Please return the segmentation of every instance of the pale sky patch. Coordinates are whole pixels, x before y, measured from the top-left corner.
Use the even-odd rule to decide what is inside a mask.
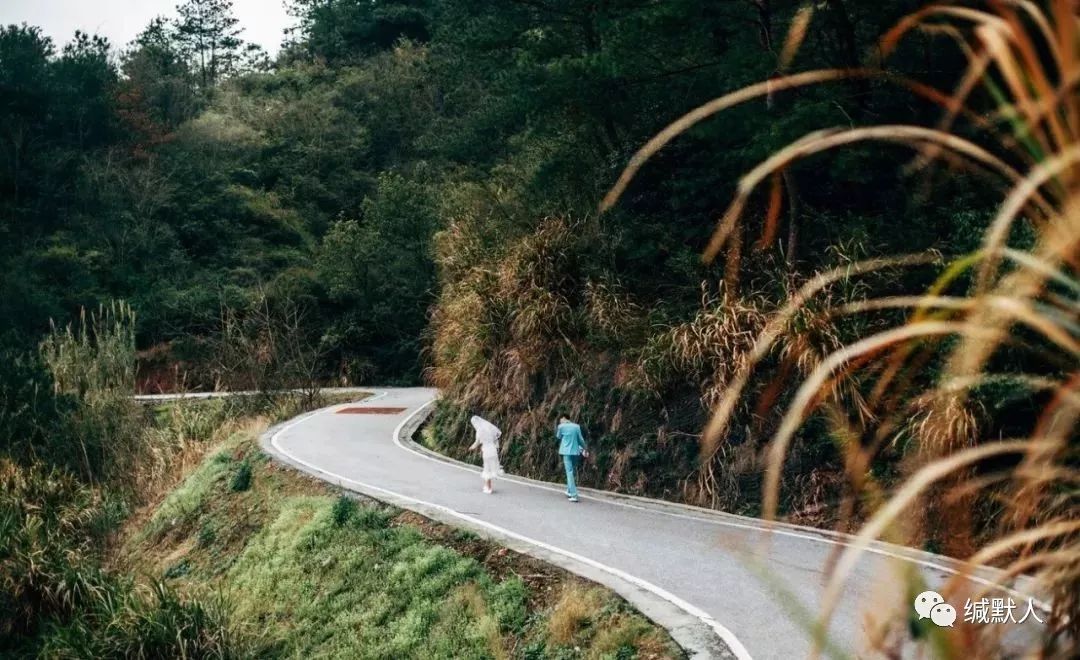
[[[119,51],[141,32],[153,17],[160,15],[175,19],[178,0],[0,0],[0,25],[25,23],[40,27],[45,35],[51,37],[57,50],[70,41],[76,30],[107,37],[115,51]],[[285,10],[285,0],[233,0],[233,12],[244,30],[241,36],[245,41],[259,44],[273,56],[279,49],[286,29],[295,23]]]

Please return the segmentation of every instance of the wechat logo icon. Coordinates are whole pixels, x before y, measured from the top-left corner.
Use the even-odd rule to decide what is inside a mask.
[[[940,627],[952,627],[956,619],[956,611],[954,607],[945,602],[943,597],[935,591],[924,591],[915,597],[914,608],[920,619],[930,618],[932,622]]]

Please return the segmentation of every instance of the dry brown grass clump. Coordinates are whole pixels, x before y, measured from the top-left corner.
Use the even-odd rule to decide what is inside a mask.
[[[577,334],[575,327],[581,320],[569,296],[576,294],[574,266],[570,261],[576,251],[581,249],[581,225],[559,218],[548,218],[532,233],[511,244],[503,253],[481,260],[458,272],[459,279],[448,281],[442,292],[432,320],[434,366],[428,374],[434,383],[445,388],[461,388],[476,396],[478,387],[502,392],[507,402],[527,398],[533,375],[548,365],[554,357],[576,351],[569,337]],[[458,245],[471,240],[467,231],[453,226],[440,238],[446,252],[459,252]],[[459,251],[470,251],[463,245]]]
[[[552,610],[548,625],[549,637],[552,643],[559,645],[566,645],[571,643],[581,630],[583,625],[590,621],[596,614],[603,604],[603,593],[595,587],[589,587],[573,582],[566,585],[561,597]]]
[[[647,391],[662,392],[673,379],[693,379],[693,384],[701,391],[701,403],[710,410],[720,396],[726,383],[739,368],[765,321],[764,303],[755,303],[744,298],[709,295],[703,284],[702,306],[699,312],[689,321],[663,328],[649,337],[637,360],[635,377],[631,381],[631,385]]]

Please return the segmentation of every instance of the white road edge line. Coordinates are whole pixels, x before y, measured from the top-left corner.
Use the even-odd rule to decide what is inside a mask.
[[[581,498],[641,511],[704,523],[784,536],[845,547],[854,547],[852,543],[806,533],[800,533],[776,527],[759,526],[684,514],[632,504],[618,500],[581,495]],[[956,576],[962,577],[968,581],[992,588],[1024,600],[1030,599],[1035,606],[1048,613],[1052,610],[1050,605],[1039,599],[989,579],[936,563],[892,552],[886,549],[870,545],[863,548],[863,551],[910,563]],[[401,443],[399,436],[395,432],[394,441],[399,448],[431,461],[454,467],[464,471],[479,473],[477,469],[452,461],[442,460]],[[517,484],[555,492],[562,492],[560,489],[516,478],[510,474],[499,478]],[[434,399],[419,409],[434,404]]]
[[[426,506],[485,528],[606,572],[648,591],[697,618],[716,633],[725,643],[738,660],[752,660],[750,654],[732,632],[716,621],[706,612],[659,587],[611,566],[511,531],[480,519],[457,512],[452,509],[348,478],[307,462],[293,455],[278,444],[278,438],[289,429],[322,413],[326,413],[340,406],[335,406],[312,414],[303,416],[285,425],[271,436],[270,443],[274,449],[292,460],[309,468],[336,478],[343,482],[351,483],[373,491],[384,493],[403,500]],[[393,432],[394,443],[401,447],[398,438],[400,431],[410,420],[435,403],[434,399],[414,410],[399,423]],[[380,396],[384,396],[389,392],[385,391]],[[373,401],[374,397],[364,400]]]
[[[631,504],[618,499],[600,498],[582,493],[581,498],[650,513],[715,525],[768,533],[851,548],[853,544],[840,540],[832,539],[812,533],[802,533],[775,526],[764,526],[721,520],[715,517],[696,516]],[[900,554],[875,546],[867,546],[864,551],[911,563],[953,575],[963,575],[970,581],[1000,590],[1006,593],[1026,599],[1029,595],[996,582],[950,567]],[[430,461],[473,473],[479,473],[477,468],[449,459],[435,457],[401,443],[399,436],[395,434],[393,441],[401,449]],[[562,490],[534,480],[521,479],[513,475],[505,475],[500,479],[526,486],[561,493]],[[325,412],[356,403],[369,403],[388,396],[389,390],[379,391],[375,388],[362,388],[358,391],[370,390],[378,393],[354,403],[336,404],[318,412]],[[1032,598],[1033,604],[1048,612],[1051,606],[1038,599]],[[311,414],[292,420],[299,422]],[[434,400],[421,407],[431,406]],[[229,394],[246,394],[247,391]]]

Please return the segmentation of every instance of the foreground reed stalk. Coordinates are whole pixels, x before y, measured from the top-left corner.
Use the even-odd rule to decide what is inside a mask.
[[[786,90],[853,79],[875,79],[900,85],[942,109],[936,126],[896,125],[835,128],[812,133],[774,154],[743,177],[705,252],[705,260],[741,258],[741,250],[724,250],[741,236],[748,208],[766,199],[764,236],[772,236],[785,197],[778,193],[786,170],[802,158],[865,141],[885,141],[910,147],[916,155],[908,169],[925,171],[942,161],[992,179],[1003,192],[998,213],[987,226],[978,252],[950,257],[934,254],[873,259],[809,278],[769,320],[724,386],[701,442],[702,481],[708,482],[725,449],[737,408],[781,342],[807,314],[827,323],[839,318],[906,309],[906,323],[867,334],[801,366],[802,379],[762,456],[764,474],[763,513],[770,520],[780,514],[783,466],[806,421],[817,414],[828,420],[845,456],[847,483],[845,515],[861,509],[857,539],[835,559],[814,630],[819,650],[826,644],[828,622],[860,554],[876,538],[919,545],[928,526],[945,526],[972,549],[959,558],[1003,567],[1008,575],[1030,574],[1049,597],[1051,613],[1036,655],[1075,656],[1080,630],[1079,420],[1080,416],[1080,288],[1076,275],[1080,252],[1080,44],[1075,3],[1065,0],[1040,3],[1014,1],[934,4],[903,19],[881,39],[875,62],[863,69],[811,71],[784,76],[720,97],[679,118],[640,149],[601,204],[601,212],[613,207],[651,157],[688,129],[721,111]],[[942,47],[959,47],[969,65],[951,93],[886,72],[887,57],[916,31],[943,39]],[[1006,383],[1029,390],[1043,408],[1018,437],[986,437],[973,413],[973,392],[992,383]],[[937,282],[928,291],[859,300],[835,306],[816,304],[831,287],[874,272],[938,267]],[[904,429],[916,440],[906,451],[904,478],[884,483],[869,470],[881,448],[893,444]],[[943,646],[954,656],[992,657],[1001,650],[993,634],[946,634]],[[791,61],[813,18],[808,8],[797,14],[784,49],[782,69]],[[903,630],[905,621],[883,620],[873,640],[894,639],[884,629]],[[991,502],[1001,511],[991,520],[970,514]],[[1035,236],[1024,249],[1013,244],[1021,226]],[[947,588],[958,593],[965,589],[961,575]],[[913,521],[910,511],[927,511],[923,520]]]

